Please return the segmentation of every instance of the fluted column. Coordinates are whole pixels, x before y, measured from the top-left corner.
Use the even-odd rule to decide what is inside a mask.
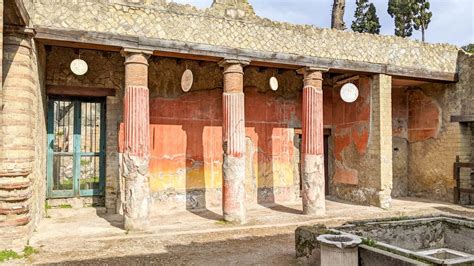
[[[225,59],[219,63],[224,69],[223,115],[223,176],[222,201],[224,220],[230,222],[242,224],[246,222],[245,191],[244,183],[245,179],[245,123],[244,104],[243,81],[243,67],[248,64],[248,61]]]
[[[324,153],[323,110],[322,73],[324,69],[307,67],[299,71],[304,75],[303,101],[302,106],[303,110],[302,115],[302,190],[303,213],[310,215],[325,215],[325,196]]]
[[[122,171],[124,178],[124,202],[123,206],[124,222],[125,229],[130,230],[143,230],[147,228],[149,224],[150,208],[150,193],[148,172],[149,160],[149,102],[148,79],[148,61],[149,55],[141,51],[122,50],[125,60],[125,85],[124,108],[124,135],[125,135]]]

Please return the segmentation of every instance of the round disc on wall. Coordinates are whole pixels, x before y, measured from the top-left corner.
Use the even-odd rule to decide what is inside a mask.
[[[76,59],[71,62],[70,67],[71,71],[76,75],[80,76],[85,74],[88,70],[88,66],[86,62],[84,60],[80,59]]]
[[[279,86],[278,81],[276,77],[271,77],[269,81],[270,88],[274,91],[276,91],[277,90]]]
[[[183,91],[186,92],[190,91],[191,87],[192,89],[193,81],[193,74],[191,70],[187,69],[188,70],[185,70],[182,76],[181,81],[181,86]]]
[[[359,94],[359,91],[357,87],[352,83],[348,83],[344,85],[343,85],[340,91],[340,95],[343,101],[347,103],[351,103],[355,102],[358,98]]]

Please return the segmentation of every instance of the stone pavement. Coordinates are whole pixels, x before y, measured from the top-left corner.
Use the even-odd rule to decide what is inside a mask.
[[[102,264],[138,264],[202,264],[212,265],[233,264],[297,264],[294,249],[294,229],[301,225],[321,223],[331,226],[335,226],[351,220],[380,218],[394,216],[446,214],[474,217],[474,209],[468,208],[447,203],[433,202],[412,198],[395,199],[390,210],[358,205],[327,199],[327,215],[323,217],[302,216],[301,203],[278,205],[272,207],[256,206],[248,210],[249,223],[245,225],[232,225],[221,222],[221,211],[217,209],[195,212],[172,210],[163,210],[154,214],[151,219],[152,226],[149,230],[138,233],[130,233],[122,229],[122,216],[105,214],[103,208],[61,209],[52,209],[47,211],[50,218],[45,218],[30,241],[30,245],[39,250],[37,254],[22,262],[31,263]]]

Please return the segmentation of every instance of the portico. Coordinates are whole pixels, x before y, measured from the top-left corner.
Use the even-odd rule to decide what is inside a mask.
[[[25,8],[20,0],[7,0],[9,13],[14,8],[24,10],[13,14],[34,14],[32,21],[14,21],[9,18],[3,32],[2,141],[0,149],[0,236],[14,237],[7,247],[22,245],[44,215],[46,207],[63,205],[104,207],[106,213],[122,215],[125,230],[140,231],[156,226],[157,217],[184,210],[200,216],[238,224],[249,223],[248,209],[263,208],[288,211],[284,206],[297,204],[301,209],[293,210],[302,220],[327,216],[326,195],[350,202],[387,209],[391,208],[392,198],[410,195],[449,200],[452,169],[438,162],[427,170],[424,160],[455,160],[456,156],[469,156],[470,129],[447,121],[450,113],[461,112],[460,105],[449,104],[465,94],[466,74],[458,77],[457,68],[472,59],[453,46],[424,44],[404,39],[329,30],[272,22],[259,18],[247,1],[215,1],[209,10],[189,10],[185,6],[156,2],[121,0],[117,3],[87,0],[81,16],[74,16],[71,10],[80,10],[78,3],[69,3],[76,8],[63,7],[59,1],[46,6],[40,0]],[[352,103],[341,99],[341,87],[351,82],[359,94]],[[78,58],[86,63],[88,70],[82,75],[74,74],[69,64]],[[193,74],[187,81],[191,89],[183,89],[181,82],[184,72]],[[415,51],[410,57],[405,55],[406,46]],[[439,147],[446,147],[441,155],[437,153]],[[431,173],[435,173],[438,181],[435,185]]]

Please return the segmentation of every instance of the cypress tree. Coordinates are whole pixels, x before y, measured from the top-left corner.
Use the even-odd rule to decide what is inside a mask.
[[[413,8],[414,0],[389,0],[388,8],[388,12],[393,19],[394,17],[395,23],[395,35],[402,37],[410,37],[413,32],[413,12]]]
[[[376,9],[374,5],[367,0],[356,0],[356,4],[357,6],[354,15],[355,19],[352,23],[351,27],[353,31],[358,32],[363,32],[375,34],[379,34],[381,26],[379,22],[379,19],[376,13]]]

